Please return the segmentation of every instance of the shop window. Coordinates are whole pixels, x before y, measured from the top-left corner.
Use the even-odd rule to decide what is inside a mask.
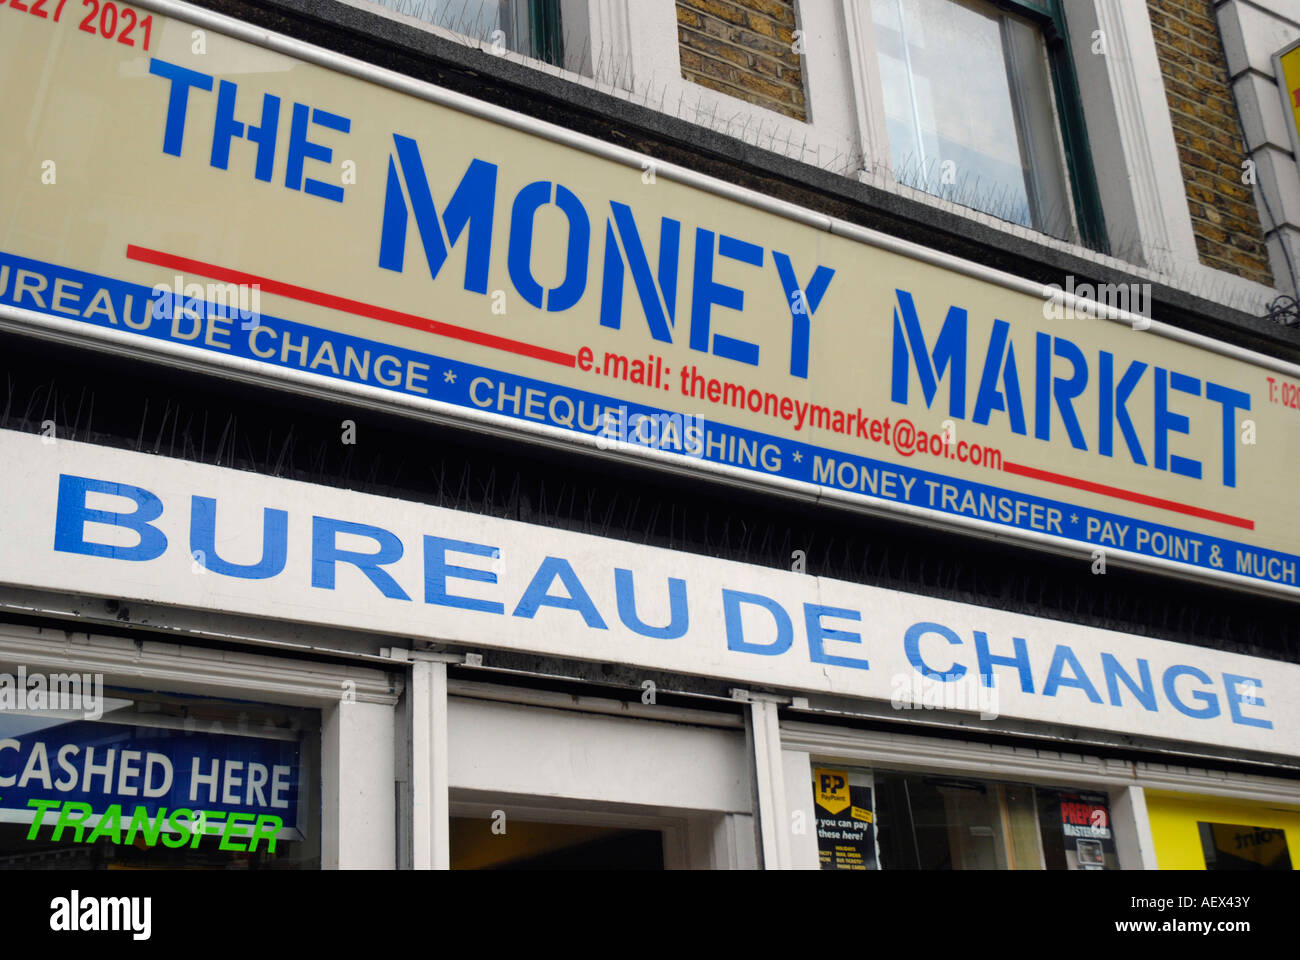
[[[1060,0],[1013,0],[996,4],[982,0],[870,0],[891,165],[898,182],[1050,235],[1099,247],[1105,244],[1098,197],[1067,42]]]
[[[813,765],[813,784],[818,844],[822,869],[911,869],[934,870],[1000,869],[1119,869],[1106,796],[1100,794],[954,777]]]
[[[1207,870],[1292,870],[1292,863],[1285,831],[1281,829],[1233,824],[1197,821]]]
[[[319,714],[313,711],[107,689],[95,700],[77,710],[0,711],[0,869],[138,869],[142,868],[233,869],[315,869],[320,867]]]
[[[1145,797],[1154,850],[1160,869],[1202,870],[1284,870],[1298,868],[1289,845],[1300,835],[1300,806],[1218,797],[1177,794],[1150,789]]]
[[[587,0],[369,0],[391,11],[458,33],[492,47],[499,47],[532,59],[588,76],[592,76],[587,6]]]

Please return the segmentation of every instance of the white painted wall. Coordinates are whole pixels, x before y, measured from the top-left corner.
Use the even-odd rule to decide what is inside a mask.
[[[1300,0],[1222,0],[1215,5],[1228,67],[1244,130],[1250,158],[1255,161],[1258,179],[1256,194],[1262,225],[1266,232],[1272,268],[1277,286],[1294,295],[1296,289],[1295,265],[1300,264],[1300,177],[1283,107],[1283,93],[1276,78],[1272,58],[1277,51],[1300,38]]]
[[[322,798],[322,867],[326,869],[393,869],[395,865],[396,820],[394,793],[394,708],[389,704],[341,702],[322,710],[321,754]]]
[[[586,823],[628,828],[662,830],[667,869],[754,869],[758,864],[751,763],[743,730],[713,728],[460,697],[447,698],[449,763],[453,815],[489,816],[498,808],[508,816],[528,821]]]
[[[1130,786],[1112,793],[1110,807],[1118,858],[1122,869],[1158,870],[1153,838],[1146,806],[1144,787]]]
[[[586,804],[631,805],[672,810],[748,814],[751,808],[750,768],[742,732],[589,714],[451,697],[448,702],[449,779],[452,789],[570,800]]]
[[[786,795],[785,803],[791,817],[790,830],[790,859],[786,867],[790,869],[820,869],[820,856],[817,835],[817,820],[812,785],[812,768],[811,755],[806,751],[783,749],[782,756]]]

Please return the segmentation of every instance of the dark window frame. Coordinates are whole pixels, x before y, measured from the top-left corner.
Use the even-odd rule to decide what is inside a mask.
[[[1080,235],[1083,244],[1094,250],[1109,253],[1109,245],[1095,168],[1083,110],[1078,80],[1073,61],[1062,0],[993,0],[996,6],[1008,12],[1017,14],[1034,23],[1042,30],[1047,49],[1062,140]]]
[[[527,55],[563,69],[565,60],[563,26],[560,0],[528,0],[529,50]]]

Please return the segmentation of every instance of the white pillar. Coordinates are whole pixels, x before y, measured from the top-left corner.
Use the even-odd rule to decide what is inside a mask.
[[[1140,869],[1153,870],[1158,869],[1143,787],[1131,786],[1121,791],[1112,793],[1111,814],[1116,843],[1117,854],[1122,869]]]
[[[449,869],[449,819],[446,663],[451,657],[410,651],[408,655],[412,663],[412,675],[408,693],[411,719],[412,869]]]
[[[751,729],[753,742],[759,823],[764,869],[786,869],[791,866],[790,843],[790,822],[787,810],[785,773],[782,755],[777,705],[788,701],[784,699],[734,690],[732,695],[749,701],[751,706]]]
[[[789,869],[820,869],[820,857],[817,836],[817,821],[812,788],[812,768],[810,754],[800,751],[786,750],[782,752],[787,809],[789,815],[790,851]],[[798,827],[796,831],[796,814],[801,814],[797,821]]]
[[[323,795],[321,853],[323,869],[391,869],[395,868],[396,822],[393,793],[395,778],[394,753],[394,708],[388,704],[351,701],[341,701],[323,710],[321,745],[322,791]]]

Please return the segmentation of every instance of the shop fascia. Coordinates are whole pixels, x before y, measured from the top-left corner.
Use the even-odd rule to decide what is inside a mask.
[[[427,604],[532,622],[544,608],[565,611],[569,628],[608,631],[612,613],[632,635],[660,641],[725,634],[727,652],[763,658],[806,655],[811,663],[854,671],[871,671],[867,647],[888,638],[867,637],[844,627],[863,620],[863,610],[806,601],[794,606],[763,593],[726,587],[692,589],[686,577],[667,576],[668,624],[647,624],[639,614],[637,572],[631,567],[612,566],[604,584],[581,577],[569,559],[555,554],[517,561],[533,571],[518,596],[471,596],[457,591],[472,583],[499,586],[498,572],[505,560],[500,546],[425,533],[416,545],[389,529],[355,520],[315,515],[310,520],[310,539],[297,548],[309,552],[312,588],[335,591],[340,564],[355,567],[375,590],[370,599],[411,604],[413,595],[390,571],[414,544],[423,550],[423,584],[408,584]],[[1198,721],[1229,717],[1232,724],[1272,730],[1261,679],[1219,669],[1216,676],[1188,662],[1172,662],[1154,670],[1148,658],[1094,648],[1082,658],[1069,643],[1032,644],[1024,636],[992,637],[984,630],[967,628],[965,635],[946,623],[918,619],[895,638],[912,669],[930,681],[996,684],[999,668],[1013,674],[1020,694],[1053,699],[1063,692],[1122,710],[1178,714]],[[238,580],[274,582],[286,572],[291,547],[289,510],[263,507],[261,559],[252,565],[229,562],[218,552],[217,498],[194,495],[167,505],[152,491],[127,482],[60,474],[54,550],[139,564],[154,561],[177,549],[155,522],[168,510],[189,513],[189,556],[206,570]],[[113,526],[131,531],[139,542],[129,547],[88,538],[88,524]],[[136,505],[133,512],[112,512],[88,506],[89,496],[126,497]],[[340,546],[340,537],[369,543],[369,550]],[[224,508],[232,513],[251,509],[245,501],[231,502]],[[803,634],[796,654],[795,632]]]

